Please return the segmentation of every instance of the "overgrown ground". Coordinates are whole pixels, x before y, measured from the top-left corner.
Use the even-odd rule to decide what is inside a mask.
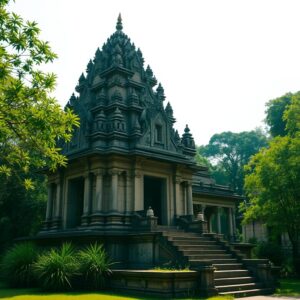
[[[0,299],[2,300],[6,299],[11,300],[73,300],[132,300],[139,299],[141,300],[158,299],[160,298],[133,296],[123,295],[119,293],[107,292],[97,293],[99,292],[80,292],[58,293],[46,293],[42,292],[38,289],[16,289],[6,288],[4,285],[0,283]],[[276,289],[275,296],[290,296],[300,298],[300,279],[284,279],[280,281],[280,287]],[[207,298],[210,300],[231,300],[234,298],[229,296],[223,297],[217,296],[219,297],[215,297]],[[191,298],[184,298],[187,299],[193,299]]]
[[[278,296],[291,296],[295,297],[300,298],[300,279],[284,279],[280,280],[280,285],[276,290],[275,295]]]
[[[7,288],[2,284],[0,282],[0,299],[2,300],[6,299],[11,300],[41,300],[39,299],[46,300],[125,300],[146,299],[144,300],[155,299],[160,299],[156,298],[133,296],[122,295],[119,293],[105,292],[99,293],[95,292],[91,292],[83,293],[85,292],[71,293],[73,292],[65,293],[44,293],[37,289],[13,289]],[[232,297],[212,297],[208,300],[232,300]]]

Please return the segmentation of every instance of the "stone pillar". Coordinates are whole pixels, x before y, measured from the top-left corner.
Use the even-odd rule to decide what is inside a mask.
[[[232,216],[233,220],[232,218],[233,222],[233,234],[235,239],[236,237],[236,212],[234,207],[232,210]]]
[[[130,176],[128,170],[125,174],[126,178],[125,176],[125,211],[127,214],[132,212],[132,205],[130,197],[130,180]]]
[[[125,215],[124,222],[127,226],[128,225],[131,223],[131,219],[130,216],[132,213],[133,208],[133,204],[132,202],[133,198],[129,196],[133,195],[132,194],[130,188],[130,182],[131,178],[128,170],[125,174]]]
[[[48,183],[48,198],[47,202],[46,217],[46,221],[51,221],[52,217],[53,203],[53,185],[52,183]]]
[[[203,220],[205,220],[205,212],[206,206],[207,205],[203,204],[201,206],[201,211],[203,216]]]
[[[52,201],[52,209],[54,205],[54,219],[52,215],[52,217],[53,223],[52,221],[52,226],[51,228],[55,230],[60,228],[61,224],[61,185],[61,181],[60,177],[56,180],[55,185],[56,183],[56,192],[55,199],[56,201],[55,206]],[[53,200],[53,195],[52,198]]]
[[[61,216],[61,184],[59,179],[56,183],[56,199],[55,214],[55,218],[60,218]]]
[[[103,177],[104,173],[103,170],[98,170],[98,171],[94,173],[96,177],[96,182],[95,197],[95,201],[93,209],[93,213],[96,213],[103,212]]]
[[[91,208],[91,174],[88,172],[84,174],[84,188],[83,207],[83,213],[81,223],[82,226],[87,226],[89,222],[89,216]]]
[[[93,206],[93,212],[91,216],[91,225],[100,225],[104,223],[103,210],[103,179],[104,171],[102,170],[98,170],[94,172],[94,173],[96,180],[95,194]]]
[[[180,192],[180,188],[181,178],[179,176],[175,176],[173,183],[174,183],[174,214],[176,218],[178,215],[182,215],[184,214],[183,212],[179,212],[178,210],[180,199],[181,194]]]
[[[215,284],[214,280],[215,276],[214,275],[215,269],[213,266],[211,261],[207,260],[207,261],[203,260],[203,261],[195,265],[191,265],[190,268],[192,270],[197,271],[199,283],[198,284],[198,290],[199,296],[206,297],[210,297],[218,294],[218,292],[216,288],[215,289]]]
[[[48,196],[46,212],[46,217],[44,222],[43,223],[43,230],[48,230],[51,225],[53,214],[53,185],[52,183],[48,183]]]
[[[115,212],[119,211],[118,210],[118,181],[119,171],[115,169],[113,169],[110,171],[111,179],[111,197],[112,195],[110,211]]]
[[[217,230],[218,232],[216,233],[221,234],[221,207],[217,207]]]
[[[232,207],[228,208],[228,214],[229,226],[229,230],[230,240],[233,240],[234,233],[233,228],[233,219],[232,208],[230,208]]]
[[[193,216],[193,206],[192,189],[192,184],[189,180],[187,183],[187,215],[192,216]]]
[[[142,176],[140,170],[136,170],[138,169],[134,170],[134,211],[140,211],[144,209],[144,206],[142,194],[141,195],[142,189]]]

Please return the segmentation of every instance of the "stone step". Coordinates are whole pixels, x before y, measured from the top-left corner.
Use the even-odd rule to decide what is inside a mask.
[[[199,239],[189,240],[184,240],[180,239],[178,240],[170,238],[170,239],[176,246],[183,245],[187,245],[210,246],[217,246],[221,247],[214,241],[198,240]]]
[[[157,230],[164,231],[173,231],[180,232],[184,232],[184,230],[179,228],[178,226],[161,225],[157,225]]]
[[[186,256],[197,255],[201,256],[203,255],[207,256],[208,255],[212,255],[214,258],[216,255],[220,255],[222,254],[226,255],[229,254],[225,251],[227,250],[187,250],[185,249],[181,251]]]
[[[222,278],[214,279],[215,285],[218,286],[234,284],[252,283],[256,281],[256,279],[254,277],[250,276],[245,276],[247,277],[243,277],[227,278]]]
[[[230,270],[216,271],[214,272],[214,276],[216,279],[219,278],[231,278],[242,277],[246,277],[250,275],[248,270],[244,269],[245,270],[242,269],[238,270]]]
[[[226,285],[222,286],[216,286],[217,289],[219,293],[225,292],[242,291],[258,289],[262,288],[263,285],[260,283],[252,282],[254,283],[235,284]]]
[[[215,258],[211,259],[212,263],[215,264],[225,264],[238,263],[237,259],[233,258],[224,258],[226,259],[220,258],[216,258],[214,259]]]
[[[165,236],[170,240],[175,241],[183,241],[187,242],[192,241],[204,242],[208,242],[211,240],[208,240],[208,239],[196,236],[190,236],[186,237],[188,236],[172,235],[167,235],[169,236]],[[213,242],[216,244],[216,243],[214,240]]]
[[[204,254],[200,255],[189,255],[188,258],[192,260],[202,259],[213,260],[217,258],[220,259],[224,259],[233,257],[230,255],[232,254]]]
[[[199,250],[203,251],[220,250],[224,250],[219,247],[221,246],[215,245],[195,245],[186,244],[177,246],[178,250]]]
[[[174,237],[172,236],[185,237],[187,238],[192,237],[197,237],[203,239],[209,240],[211,238],[204,237],[197,233],[189,233],[182,231],[162,231],[162,235],[167,236]]]
[[[243,264],[239,263],[234,263],[232,264],[213,264],[214,267],[218,270],[230,270],[241,269],[243,268]]]
[[[261,289],[243,290],[245,291],[239,290],[241,291],[236,291],[222,292],[218,294],[221,295],[231,295],[235,297],[235,298],[242,297],[247,297],[259,295],[265,295],[272,294],[274,290],[270,288],[259,288]]]

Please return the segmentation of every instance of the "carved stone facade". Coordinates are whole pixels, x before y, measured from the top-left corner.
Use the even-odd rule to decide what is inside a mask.
[[[110,232],[115,231],[131,232],[137,229],[137,219],[146,215],[147,208],[151,207],[159,225],[169,226],[178,224],[178,220],[184,218],[191,221],[201,215],[209,223],[208,230],[226,234],[232,237],[235,231],[234,211],[236,198],[228,188],[215,185],[206,167],[198,167],[194,159],[195,151],[195,143],[189,128],[185,128],[182,137],[173,127],[175,120],[170,102],[164,105],[165,97],[163,86],[156,79],[150,67],[145,68],[142,54],[123,31],[122,21],[119,15],[115,31],[101,49],[97,49],[94,59],[89,62],[85,73],[80,76],[76,89],[77,95],[73,94],[66,106],[80,116],[80,128],[76,129],[71,142],[60,146],[69,160],[68,167],[48,174],[49,184],[49,193],[45,225],[42,234],[66,231],[98,230]],[[220,206],[227,217],[225,226],[222,222]]]
[[[111,287],[145,293],[153,293],[163,297],[169,293],[173,296],[177,293],[188,293],[194,291],[205,296],[210,296],[222,291],[239,291],[240,295],[248,294],[242,288],[251,289],[255,286],[263,287],[262,293],[273,292],[270,264],[265,260],[245,260],[250,247],[222,240],[223,234],[230,241],[235,240],[235,208],[238,197],[229,188],[215,184],[206,167],[198,166],[194,159],[196,145],[187,125],[182,136],[173,128],[175,121],[170,103],[164,105],[165,96],[162,86],[158,84],[149,66],[144,68],[142,54],[122,31],[122,22],[119,16],[115,32],[96,53],[94,59],[88,63],[86,74],[81,75],[76,89],[78,96],[72,95],[67,106],[79,115],[81,124],[74,134],[71,143],[60,145],[68,159],[68,166],[53,173],[48,172],[48,199],[46,217],[43,230],[33,240],[44,245],[56,245],[68,240],[81,245],[95,241],[103,244],[109,256],[115,263],[113,267],[118,269],[111,280]],[[170,273],[136,272],[137,269],[147,269],[166,264],[173,267],[189,265],[196,275],[178,276]],[[247,283],[236,286],[231,282],[244,282],[245,277],[231,278],[236,272],[242,276],[248,276],[248,269],[237,269],[246,264],[256,278],[247,277]],[[217,286],[218,280],[228,282],[226,286]],[[217,263],[229,259],[229,264]]]

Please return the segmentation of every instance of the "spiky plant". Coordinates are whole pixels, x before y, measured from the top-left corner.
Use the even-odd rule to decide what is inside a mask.
[[[42,288],[55,291],[71,289],[72,287],[72,282],[75,276],[78,275],[79,265],[77,257],[74,249],[71,243],[65,243],[58,249],[53,249],[39,256],[37,261],[35,265],[35,271]]]
[[[33,270],[33,266],[37,258],[38,254],[38,249],[34,244],[29,242],[24,242],[26,243],[17,244],[7,251],[2,259],[1,264],[1,273],[2,280],[12,287],[33,287],[36,282]]]
[[[106,277],[112,273],[110,268],[113,263],[111,261],[108,257],[104,249],[103,245],[96,243],[90,245],[83,249],[84,250],[79,251],[78,256],[80,264],[80,273],[84,276],[86,284],[88,288],[97,289],[104,288],[105,284]]]

